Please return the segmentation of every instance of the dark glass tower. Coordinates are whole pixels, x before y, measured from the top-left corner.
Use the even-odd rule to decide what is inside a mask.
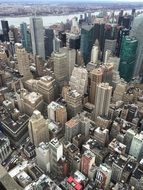
[[[128,36],[127,36],[123,38],[122,41],[120,55],[120,62],[119,69],[120,75],[124,80],[128,82],[133,78],[134,70],[136,62],[136,54],[137,50],[138,42],[135,38],[132,38]]]
[[[84,25],[83,27],[82,25],[81,34],[81,38],[80,49],[83,56],[84,62],[86,65],[90,60],[90,59],[92,47],[95,41],[95,37],[94,32],[95,34],[95,29],[93,25]]]
[[[53,29],[48,28],[46,29],[45,30],[45,56],[46,58],[50,57],[52,52],[53,52],[53,44],[54,34]]]
[[[32,52],[31,37],[30,33],[27,28],[27,24],[25,23],[21,23],[23,24],[20,24],[21,35],[22,39],[22,44],[25,49],[29,52]]]
[[[117,56],[121,55],[120,54],[120,52],[122,40],[124,37],[129,35],[130,30],[128,29],[124,29],[121,27],[120,26],[117,40]]]
[[[1,24],[4,37],[4,41],[9,41],[9,28],[8,21],[4,20],[1,20]]]

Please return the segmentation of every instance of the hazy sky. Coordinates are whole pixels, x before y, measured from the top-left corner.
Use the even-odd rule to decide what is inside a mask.
[[[49,3],[54,2],[70,2],[68,1],[73,2],[87,2],[85,3],[90,2],[100,2],[99,0],[0,0],[0,2],[30,2],[28,3],[33,2],[47,2],[45,3],[51,2]],[[124,3],[129,2],[143,2],[143,0],[101,0],[101,2],[106,2],[110,1],[109,2],[113,1],[114,2],[126,2]]]

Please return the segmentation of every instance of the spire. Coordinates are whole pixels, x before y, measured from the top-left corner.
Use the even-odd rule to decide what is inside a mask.
[[[100,40],[96,39],[94,45],[99,47],[99,41]]]

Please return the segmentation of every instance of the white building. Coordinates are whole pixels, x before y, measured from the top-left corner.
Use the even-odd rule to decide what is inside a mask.
[[[94,114],[95,118],[95,120],[97,116],[107,116],[108,114],[109,108],[111,97],[112,91],[112,87],[108,84],[110,83],[101,83],[97,85],[96,89],[95,104],[95,110]]]
[[[36,149],[36,158],[38,166],[45,172],[50,172],[50,159],[49,155],[50,157],[49,144],[47,143],[41,142],[37,148]]]
[[[50,156],[50,167],[51,173],[52,171],[55,175],[57,171],[57,163],[59,160],[63,155],[63,145],[62,143],[58,141],[59,140],[55,138],[53,139],[49,142]]]
[[[74,90],[75,90],[82,95],[85,95],[83,94],[87,93],[88,77],[88,73],[86,69],[81,67],[74,67],[71,78],[70,77],[70,81],[69,83],[73,91]]]

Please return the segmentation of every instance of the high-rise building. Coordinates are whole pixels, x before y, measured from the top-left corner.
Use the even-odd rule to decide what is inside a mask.
[[[88,77],[88,73],[86,69],[81,67],[74,67],[71,78],[70,79],[69,85],[70,85],[72,90],[76,90],[79,94],[83,95],[87,93]]]
[[[18,190],[23,190],[23,188],[17,183],[16,182],[8,173],[5,168],[1,165],[0,166],[0,172],[1,170],[0,175],[0,189],[3,190],[13,189]]]
[[[53,51],[55,52],[59,52],[61,45],[61,40],[57,37],[55,36],[53,40]]]
[[[76,49],[74,50],[80,49],[80,35],[78,34],[66,33],[66,38],[67,36],[66,42],[66,46],[70,48],[71,49]]]
[[[40,78],[41,77],[42,77],[44,73],[44,72],[43,69],[44,71],[44,66],[45,62],[43,58],[41,56],[37,55],[35,55],[34,58],[36,68],[36,72]]]
[[[4,41],[7,41],[8,43],[9,39],[9,28],[8,21],[4,20],[1,20],[2,32],[3,30]]]
[[[80,146],[80,142],[82,142],[88,139],[89,137],[89,131],[91,124],[91,120],[84,115],[83,112],[79,114],[78,114],[70,120],[66,122],[65,127],[65,136],[66,140],[75,142],[77,146]]]
[[[72,119],[66,122],[65,127],[65,137],[66,141],[67,141],[71,142],[73,137],[77,135],[78,135],[78,134],[80,130],[79,121],[77,119],[73,118]]]
[[[43,22],[42,18],[38,17],[31,17],[30,20],[31,37],[32,41],[32,47],[33,53],[34,55],[38,55],[44,58],[45,60],[45,54],[44,39],[44,33]]]
[[[19,43],[20,41],[19,31],[17,27],[13,26],[10,26],[9,34],[9,38],[10,42]]]
[[[99,68],[92,70],[90,73],[90,85],[89,96],[89,100],[93,105],[95,102],[96,88],[97,84],[101,83],[102,82],[103,72],[101,68]]]
[[[60,31],[59,34],[59,38],[61,41],[61,47],[66,47],[66,33],[62,31]]]
[[[95,129],[94,134],[94,138],[100,145],[105,146],[107,143],[108,145],[109,139],[109,130],[107,129],[101,128],[99,127]]]
[[[89,172],[93,164],[94,166],[95,162],[95,154],[89,150],[87,150],[87,152],[86,150],[82,156],[81,161],[81,172],[87,176],[89,177]]]
[[[99,43],[97,39],[96,41],[92,48],[91,55],[91,62],[95,63],[93,64],[97,63],[99,56]]]
[[[113,65],[114,67],[113,63],[109,62],[107,62],[107,63],[102,65],[101,67],[103,71],[103,80],[101,80],[105,83],[109,83],[111,86],[112,82],[113,70]]]
[[[50,172],[50,159],[49,155],[50,157],[49,148],[49,144],[47,143],[41,142],[37,148],[36,149],[36,160],[39,167],[45,172]]]
[[[138,43],[136,39],[134,38],[128,37],[126,37],[122,39],[122,42],[120,54],[120,63],[119,68],[120,76],[125,80],[128,82],[131,80],[134,74],[134,70],[136,66],[136,55]]]
[[[68,75],[68,63],[66,54],[61,52],[54,52],[53,56],[54,62],[54,70],[55,78],[58,84],[59,90],[60,91],[61,91],[63,86],[67,83]]]
[[[54,34],[53,29],[47,28],[45,30],[45,56],[47,60],[51,55],[51,54],[53,51],[53,44]]]
[[[72,20],[71,33],[75,34],[79,34],[80,33],[80,29],[78,23],[76,19],[76,18],[75,16]]]
[[[105,62],[105,54],[107,50],[110,50],[112,54],[115,54],[116,50],[116,47],[117,41],[115,38],[114,40],[110,39],[105,39],[104,52],[103,57]]]
[[[81,29],[81,40],[80,49],[83,56],[84,61],[85,65],[86,63],[87,65],[90,60],[92,47],[95,41],[94,34],[94,26],[92,25],[83,25]]]
[[[111,57],[113,56],[109,57],[108,62],[114,63],[113,64],[113,69],[112,82],[113,90],[115,90],[117,84],[120,83],[121,79],[120,80],[119,70],[118,72],[119,66],[120,58],[116,57]]]
[[[50,76],[44,76],[40,78],[41,79],[37,81],[37,91],[41,94],[43,95],[43,99],[48,103],[49,103],[54,100],[54,90],[55,86],[54,88],[55,83],[55,79]]]
[[[131,144],[129,154],[138,160],[140,160],[142,158],[143,154],[143,133],[141,132],[140,134],[136,134],[133,138]]]
[[[56,102],[52,102],[48,105],[47,110],[48,114],[48,118],[53,121],[58,123],[58,122],[63,126],[64,126],[67,120],[67,112],[65,107],[61,105]]]
[[[106,116],[108,115],[109,108],[111,97],[112,91],[112,87],[108,85],[110,84],[107,83],[101,83],[97,85],[96,89],[95,104],[95,109],[94,116],[96,120],[96,117],[101,115]]]
[[[114,102],[121,101],[122,101],[124,93],[125,93],[127,87],[127,83],[123,81],[120,81],[116,86],[116,87],[113,94],[113,100]]]
[[[137,54],[136,59],[136,64],[134,70],[134,75],[135,77],[139,75],[140,73],[142,76],[142,70],[139,70],[142,68],[143,58],[143,34],[142,30],[143,24],[143,14],[141,14],[135,18],[133,22],[133,25],[131,30],[130,35],[131,36],[136,38],[138,42]]]
[[[124,143],[126,146],[126,153],[129,154],[129,152],[131,145],[133,139],[135,135],[135,133],[132,129],[128,129],[125,134],[124,139]]]
[[[32,78],[32,75],[30,71],[30,63],[29,56],[25,49],[23,48],[22,48],[21,44],[18,44],[17,42],[16,47],[16,52],[18,65],[16,66],[18,66],[18,70],[20,74],[24,77],[24,79]]]
[[[76,64],[79,66],[83,66],[84,64],[84,59],[82,54],[80,50],[77,50],[77,54],[76,57],[77,55],[76,60]]]
[[[82,106],[82,96],[75,90],[69,90],[66,95],[67,109],[67,111],[69,118],[76,116],[76,114],[81,112]]]
[[[0,146],[0,164],[4,161],[6,161],[4,160],[8,158],[7,157],[11,154],[12,150],[11,152],[10,142],[7,136],[5,136],[1,131],[0,134],[0,143],[1,141]]]
[[[76,58],[77,60],[76,56],[77,54],[75,49],[71,49],[67,47],[64,47],[59,50],[64,53],[65,55],[66,53],[67,61],[67,66],[68,80],[69,80],[72,74],[72,72],[74,68],[76,63]]]
[[[123,156],[119,156],[121,157],[117,157],[119,158],[115,160],[112,165],[112,174],[111,179],[115,182],[117,182],[121,180],[122,173],[124,172],[124,169],[127,163],[127,158]]]
[[[53,77],[49,76],[42,76],[44,77],[40,77],[39,80],[34,79],[30,79],[25,82],[25,86],[27,90],[28,89],[30,91],[36,91],[42,95],[43,95],[43,98],[45,102],[49,103],[54,100],[54,93],[55,83],[55,79]]]
[[[122,28],[122,26],[119,30],[117,41],[117,53],[116,53],[118,57],[120,54],[121,47],[122,41],[122,40],[124,37],[129,35],[130,30],[125,28]]]
[[[43,142],[47,142],[49,141],[49,137],[48,124],[47,122],[38,110],[35,110],[29,121],[29,125],[28,125],[30,140],[36,147],[37,145],[38,147],[39,143]]]
[[[22,45],[28,52],[32,52],[31,37],[31,35],[27,27],[27,24],[23,22],[23,23],[20,24],[20,29],[22,40]]]
[[[96,174],[96,178],[95,180],[98,188],[103,189],[104,189],[108,188],[110,181],[111,177],[111,173],[112,171],[110,167],[106,164],[104,163],[105,164],[101,164],[98,169]]]
[[[72,73],[73,70],[76,63],[76,50],[74,49],[69,49],[68,52],[68,67],[69,79],[71,77]]]
[[[55,138],[53,139],[49,142],[50,156],[50,170],[55,176],[57,172],[58,162],[60,159],[61,158],[63,157],[63,145],[60,141],[59,143],[59,140]]]

